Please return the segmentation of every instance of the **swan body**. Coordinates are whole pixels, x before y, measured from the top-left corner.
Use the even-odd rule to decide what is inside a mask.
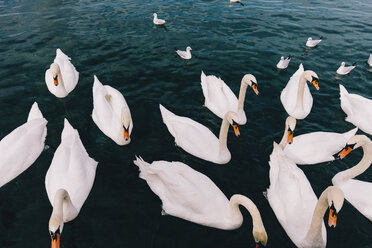
[[[56,52],[56,56],[53,62],[50,67],[45,73],[45,81],[49,91],[57,97],[60,98],[66,97],[75,87],[78,83],[79,75],[74,66],[70,61],[71,59],[66,55],[58,48]]]
[[[372,162],[372,144],[371,140],[364,135],[356,135],[347,142],[345,153],[341,158],[351,151],[356,149],[361,146],[363,150],[363,157],[361,161],[355,166],[344,171],[339,172],[333,177],[332,181],[333,185],[338,186],[344,193],[347,200],[359,211],[367,218],[372,222],[372,200],[370,197],[372,193],[372,183],[359,180],[353,178],[361,174],[369,168]],[[346,148],[350,147],[351,149]]]
[[[182,148],[187,152],[199,158],[219,164],[224,164],[230,161],[231,155],[227,147],[227,135],[230,124],[233,125],[235,133],[238,137],[239,133],[238,127],[232,122],[237,120],[237,114],[229,111],[222,122],[219,138],[218,138],[205,126],[187,117],[178,116],[171,112],[161,105],[159,105],[163,121],[171,134],[175,139],[176,144]]]
[[[138,166],[140,171],[140,178],[144,179],[155,194],[158,195],[162,202],[162,207],[166,214],[174,216],[202,225],[227,230],[237,229],[242,225],[243,217],[238,206],[239,204],[244,206],[248,210],[252,217],[253,227],[253,235],[256,242],[266,245],[267,240],[267,236],[259,211],[253,202],[248,198],[242,195],[233,195],[229,201],[221,190],[216,186],[212,180],[203,174],[194,170],[184,163],[178,162],[154,161],[151,165],[140,158],[136,158],[134,164]]]
[[[61,143],[55,153],[50,166],[47,172],[45,180],[45,186],[49,200],[53,207],[53,211],[49,223],[49,230],[52,236],[52,248],[54,248],[53,244],[59,243],[59,237],[62,231],[64,223],[73,220],[78,214],[82,206],[90,193],[95,177],[97,162],[90,158],[81,141],[77,130],[72,127],[66,118],[64,121],[64,128],[61,135]],[[57,238],[54,241],[53,237]]]
[[[281,56],[281,58],[279,62],[278,62],[276,66],[277,66],[278,69],[286,69],[288,66],[291,59],[291,56],[289,56],[286,58],[283,57],[285,56]]]
[[[341,62],[341,64],[339,68],[337,69],[336,73],[340,75],[346,75],[350,73],[352,69],[353,70],[356,66],[356,63],[355,63],[351,66],[345,66],[345,62]]]
[[[186,46],[186,51],[183,51],[175,49],[177,54],[183,59],[184,59],[188,60],[192,58],[191,52],[189,52],[193,49],[189,46],[187,48]]]
[[[166,21],[162,19],[158,19],[157,17],[157,13],[154,13],[153,15],[154,19],[153,17],[153,23],[156,25],[162,25],[166,23]]]
[[[203,92],[205,99],[204,105],[216,115],[223,119],[227,112],[232,111],[238,114],[238,118],[237,123],[240,125],[244,125],[247,120],[246,115],[244,109],[244,103],[246,92],[247,87],[251,86],[256,93],[258,94],[256,78],[250,74],[246,74],[241,81],[241,85],[239,95],[239,101],[230,88],[226,84],[222,79],[217,77],[213,75],[206,76],[202,70],[201,77],[201,84]]]
[[[311,48],[316,46],[322,41],[322,37],[319,37],[321,38],[317,40],[313,40],[312,37],[310,37],[307,39],[306,46]]]
[[[317,74],[314,72],[309,70],[305,71],[302,64],[300,64],[299,69],[294,73],[281,93],[280,99],[287,113],[297,119],[303,119],[310,113],[313,103],[313,99],[309,89],[305,81],[311,81],[318,91],[319,90],[318,81],[319,80]]]
[[[340,84],[340,95],[341,109],[345,112],[347,116],[345,120],[353,124],[364,132],[368,133],[368,134],[372,135],[372,111],[371,113],[372,105],[372,100],[361,96],[356,94],[349,94],[345,87]]]
[[[293,137],[293,144],[288,145],[284,148],[284,152],[288,158],[292,160],[295,164],[313,164],[331,161],[335,159],[333,155],[342,149],[350,138],[355,135],[358,129],[356,128],[344,133],[326,132],[313,132]]]
[[[131,117],[130,110],[123,96],[119,91],[112,87],[107,85],[102,85],[102,84],[95,75],[94,77],[93,92],[93,104],[92,119],[103,133],[110,138],[119,145],[124,145],[129,144],[131,140],[130,137],[133,127],[133,122]]]
[[[371,66],[372,68],[372,51],[371,51],[367,62],[369,66]]]
[[[12,180],[32,165],[39,156],[43,150],[45,145],[45,140],[47,133],[47,121],[43,116],[38,107],[36,101],[32,106],[28,116],[27,122],[15,129],[0,141],[0,187]]]

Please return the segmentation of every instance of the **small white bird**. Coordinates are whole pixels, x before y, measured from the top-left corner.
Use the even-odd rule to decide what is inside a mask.
[[[307,39],[306,46],[309,47],[314,47],[318,45],[322,40],[322,37],[321,37],[317,40],[313,40],[312,37],[310,37]]]
[[[281,58],[279,62],[278,62],[276,66],[277,66],[278,69],[285,69],[287,68],[289,63],[291,59],[291,56],[289,56],[286,58],[283,57],[285,56],[281,56]]]
[[[186,46],[186,51],[177,50],[175,47],[175,49],[177,54],[183,59],[191,59],[192,57],[191,52],[189,52],[193,49],[189,46],[187,48]]]
[[[368,65],[372,67],[372,49],[370,52],[370,55],[367,63],[370,64]]]
[[[245,5],[239,0],[230,0],[230,3],[238,3],[242,5],[243,6]]]
[[[157,13],[153,13],[154,18],[153,19],[153,23],[156,25],[163,25],[167,22],[166,21],[162,19],[158,19],[157,17]]]
[[[352,64],[354,65],[350,66],[345,66],[345,62],[342,62],[340,66],[337,70],[336,73],[340,75],[345,75],[351,72],[351,70],[353,70],[356,66],[356,62]]]

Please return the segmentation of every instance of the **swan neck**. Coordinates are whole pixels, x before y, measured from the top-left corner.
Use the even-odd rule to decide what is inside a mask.
[[[304,92],[305,84],[306,84],[305,73],[302,73],[301,77],[300,77],[298,89],[297,96],[297,101],[296,106],[302,105],[303,101]]]
[[[286,123],[283,136],[279,144],[279,146],[283,151],[285,147],[288,142],[288,129],[289,127],[287,123]]]
[[[244,103],[246,95],[246,91],[248,86],[242,79],[240,90],[239,92],[238,107],[238,112],[243,110],[244,108]]]
[[[225,116],[222,122],[220,130],[219,138],[220,152],[227,149],[227,137],[229,126],[230,125],[226,117],[227,116]]]
[[[54,197],[53,204],[53,209],[52,214],[50,219],[50,223],[53,220],[57,222],[55,223],[59,223],[63,222],[63,205],[64,201],[69,201],[71,202],[69,195],[67,191],[63,189],[59,189],[56,193]]]

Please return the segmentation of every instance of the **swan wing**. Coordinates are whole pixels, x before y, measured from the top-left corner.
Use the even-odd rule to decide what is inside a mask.
[[[343,148],[351,137],[354,136],[358,129],[356,128],[344,133],[324,132],[314,132],[297,136],[293,138],[293,143],[285,147],[284,152],[291,160],[297,164],[313,164],[325,162],[334,160],[333,154],[334,155]]]
[[[71,58],[66,55],[59,49],[57,49],[57,55],[54,61],[56,63],[59,65],[63,80],[65,89],[67,93],[69,93],[74,89],[77,84],[79,78],[79,74],[76,70],[73,64],[70,62]]]
[[[47,126],[47,121],[42,115],[35,102],[30,112],[28,121],[11,132],[0,141],[0,152],[1,156],[0,161],[0,187],[2,186],[16,177],[32,165],[42,152],[44,148],[47,131],[46,124]],[[41,119],[36,117],[41,115]]]
[[[162,207],[166,213],[198,224],[220,228],[219,227],[224,226],[223,217],[229,213],[229,202],[226,197],[218,187],[205,175],[194,170],[184,163],[178,162],[154,161],[151,165],[140,158],[138,158],[133,162],[140,168],[140,177],[146,181],[153,192],[158,195],[162,202]]]
[[[298,246],[305,237],[309,229],[314,211],[317,203],[317,198],[312,189],[310,184],[302,170],[297,167],[296,164],[287,157],[276,143],[274,143],[274,148],[269,160],[270,170],[270,185],[267,191],[267,195],[269,203],[275,214],[278,220],[292,241]]]
[[[46,190],[51,204],[54,205],[54,196],[57,191],[62,188],[66,190],[69,193],[72,203],[77,210],[79,212],[83,204],[87,198],[93,185],[96,169],[98,163],[91,158],[90,158],[83,145],[80,139],[78,131],[71,126],[69,122],[65,118],[64,128],[61,137],[61,143],[55,153],[50,166],[46,175],[45,182]]]

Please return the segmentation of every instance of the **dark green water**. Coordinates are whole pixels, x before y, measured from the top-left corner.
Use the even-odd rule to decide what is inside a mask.
[[[317,73],[320,79],[320,92],[311,87],[314,103],[311,113],[305,120],[298,121],[295,135],[319,130],[341,132],[352,129],[353,125],[344,121],[345,115],[340,107],[338,83],[342,83],[350,92],[372,98],[372,73],[366,62],[372,47],[371,2],[367,0],[353,1],[245,1],[244,8],[238,4],[230,5],[227,0],[183,1],[24,1],[0,1],[0,139],[25,122],[32,103],[37,101],[43,114],[48,121],[46,142],[49,147],[27,171],[0,189],[0,247],[49,247],[48,221],[52,210],[45,189],[44,180],[55,150],[59,146],[64,117],[79,131],[82,141],[91,157],[99,162],[93,188],[78,217],[63,228],[62,247],[173,247],[254,247],[249,214],[243,210],[244,223],[238,230],[224,231],[195,224],[170,216],[161,216],[161,202],[142,179],[138,179],[138,168],[132,164],[135,155],[141,155],[146,161],[163,160],[182,161],[211,178],[228,198],[235,193],[241,193],[251,198],[259,208],[269,237],[268,247],[294,247],[278,222],[262,192],[269,186],[269,155],[272,150],[272,142],[280,140],[286,114],[279,99],[280,92],[300,63]],[[201,69],[207,74],[219,75],[237,94],[243,74],[252,73],[257,77],[260,97],[248,91],[245,107],[248,121],[241,129],[241,137],[235,138],[230,130],[228,145],[233,159],[226,165],[216,165],[197,159],[177,147],[161,119],[158,104],[162,104],[177,114],[189,117],[204,124],[218,134],[221,120],[203,106],[204,99],[200,85]],[[103,83],[117,88],[125,97],[130,107],[134,124],[131,144],[123,147],[118,146],[98,129],[91,119],[93,74]],[[327,247],[372,247],[372,223],[345,201],[336,230],[327,228]],[[44,73],[54,58],[57,47],[70,56],[80,75],[78,86],[66,98],[58,99],[48,91],[44,81]],[[361,151],[356,151],[342,161],[302,167],[317,196],[330,184],[333,175],[357,163],[361,157]],[[349,76],[337,77],[335,72],[342,61],[359,64]],[[191,61],[184,61],[177,57],[173,47],[183,49],[188,45],[193,48]],[[281,55],[294,56],[287,70],[278,72],[275,66]],[[305,42],[309,36],[315,37],[324,36],[323,42],[316,49],[305,49]],[[167,30],[152,26],[152,12],[167,20]],[[370,168],[359,179],[372,182],[372,172]]]

